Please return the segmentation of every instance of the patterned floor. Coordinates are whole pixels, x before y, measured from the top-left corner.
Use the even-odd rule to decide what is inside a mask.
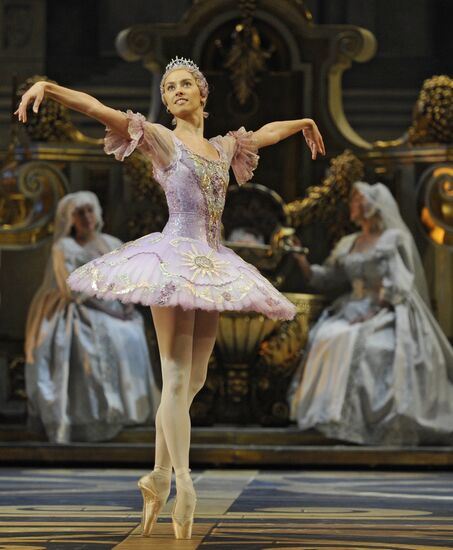
[[[412,550],[453,549],[453,473],[325,472],[230,470],[206,470],[193,472],[199,502],[193,540],[189,541],[174,541],[169,516],[173,498],[169,501],[152,537],[143,539],[139,533],[141,499],[136,487],[136,480],[144,472],[136,470],[110,470],[3,468],[0,472],[0,550],[79,550],[210,549],[249,550],[280,549],[328,550],[335,549]]]

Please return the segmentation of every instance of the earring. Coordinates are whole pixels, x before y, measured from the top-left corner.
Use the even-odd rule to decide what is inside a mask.
[[[166,109],[167,113],[170,113],[170,111],[167,106]]]

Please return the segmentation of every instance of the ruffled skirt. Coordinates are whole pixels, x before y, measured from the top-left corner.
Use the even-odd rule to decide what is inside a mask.
[[[246,262],[231,250],[223,246],[216,250],[200,239],[165,234],[165,229],[163,233],[154,233],[124,244],[116,249],[80,267],[69,276],[68,283],[72,290],[107,300],[119,300],[125,303],[138,303],[150,306],[181,307],[186,310],[195,309],[218,311],[254,311],[274,319],[292,319],[296,312],[295,306],[281,294],[259,272],[256,268]]]

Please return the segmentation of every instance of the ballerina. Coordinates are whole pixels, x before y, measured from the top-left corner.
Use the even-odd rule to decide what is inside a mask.
[[[161,360],[163,385],[161,402],[156,417],[155,467],[153,471],[140,479],[139,484],[144,499],[142,533],[146,536],[150,534],[170,491],[172,466],[175,471],[177,495],[172,513],[175,538],[191,538],[196,496],[189,470],[190,426],[189,408],[196,394],[204,386],[208,363],[216,338],[219,312],[227,310],[258,312],[273,318],[290,319],[295,315],[295,307],[270,284],[256,269],[220,243],[220,224],[231,165],[239,185],[249,180],[258,162],[257,150],[301,131],[315,160],[318,153],[325,154],[323,141],[315,122],[309,118],[268,123],[255,132],[247,132],[244,128],[209,140],[204,138],[205,107],[208,96],[208,83],[194,61],[176,57],[167,66],[160,86],[163,103],[174,118],[175,129],[172,131],[159,124],[147,122],[144,115],[118,111],[108,107],[89,95],[47,82],[37,82],[23,96],[16,113],[21,122],[27,122],[27,107],[32,104],[35,113],[45,96],[97,120],[106,126],[105,151],[121,161],[136,148],[152,161],[154,177],[164,189],[169,207],[169,219],[162,233],[153,233],[128,243],[76,270],[68,279],[71,288],[99,298],[150,305],[156,330]]]

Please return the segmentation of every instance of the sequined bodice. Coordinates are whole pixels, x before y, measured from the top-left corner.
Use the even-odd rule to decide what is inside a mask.
[[[180,237],[188,237],[202,240],[208,243],[213,248],[218,249],[220,242],[220,232],[221,218],[225,202],[225,197],[229,179],[229,163],[220,145],[213,140],[211,142],[219,153],[219,160],[210,160],[192,152],[179,140],[175,137],[176,161],[165,171],[155,171],[155,176],[164,189],[169,209],[169,220],[163,232]]]

